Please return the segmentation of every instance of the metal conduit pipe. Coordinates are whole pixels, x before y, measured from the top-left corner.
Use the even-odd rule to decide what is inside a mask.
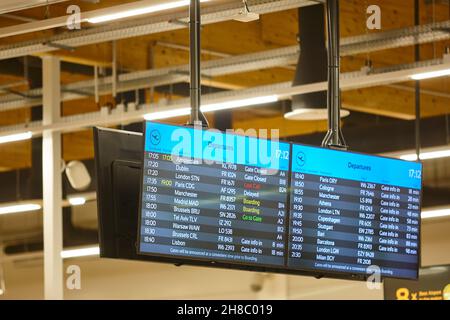
[[[208,128],[208,122],[200,110],[201,104],[201,13],[200,0],[190,0],[190,19],[189,23],[190,31],[190,90],[191,114],[190,125],[200,125]]]

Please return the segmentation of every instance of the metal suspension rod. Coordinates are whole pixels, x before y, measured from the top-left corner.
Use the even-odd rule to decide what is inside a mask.
[[[416,115],[415,122],[415,145],[417,157],[418,161],[420,159],[421,147],[421,85],[420,81],[415,81],[415,117]],[[414,0],[414,23],[416,27],[420,25],[420,0]],[[415,60],[416,62],[420,61],[421,56],[420,51],[420,44],[415,44]]]
[[[339,0],[327,0],[326,5],[327,10],[328,40],[328,68],[329,66],[328,76],[328,132],[323,141],[322,146],[333,148],[346,149],[347,147],[341,131],[340,124],[341,95],[340,92],[340,43]]]
[[[201,93],[200,57],[201,59],[200,52],[201,44],[200,39],[201,19],[200,4],[200,0],[190,0],[190,20],[189,24],[190,28],[190,87],[191,109],[191,126],[201,122],[200,117]]]

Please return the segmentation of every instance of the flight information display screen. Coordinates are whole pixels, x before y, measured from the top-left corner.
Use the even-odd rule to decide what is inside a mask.
[[[140,216],[138,231],[138,253],[193,264],[197,261],[258,270],[268,270],[285,273],[364,276],[377,272],[383,277],[417,279],[419,262],[422,167],[420,163],[268,140],[210,130],[147,122],[145,128],[145,137]]]
[[[286,143],[279,143],[248,137],[221,133],[217,131],[197,129],[153,123],[147,123],[145,135],[145,149],[139,252],[143,254],[183,257],[206,260],[281,267],[285,265],[287,215],[288,207],[287,202],[288,190],[290,145]]]
[[[292,158],[288,268],[323,270],[332,272],[367,273],[367,267],[377,268],[382,276],[405,278],[416,278],[419,264],[420,220],[420,213],[422,178],[422,165],[418,163],[299,145],[292,145]]]

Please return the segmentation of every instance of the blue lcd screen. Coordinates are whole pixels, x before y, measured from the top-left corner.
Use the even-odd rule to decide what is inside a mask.
[[[422,167],[420,163],[267,140],[210,130],[147,122],[145,128],[145,137],[138,247],[139,254],[172,259],[193,263],[197,261],[243,267],[258,270],[267,270],[285,273],[367,276],[376,272],[385,277],[416,278],[419,261],[421,189],[422,185]]]
[[[160,124],[147,122],[146,126],[145,139],[145,150],[139,247],[139,253],[165,256],[266,266],[284,267],[287,238],[286,228],[290,149],[289,144],[224,133],[212,130],[206,130]]]
[[[420,213],[422,178],[422,165],[419,163],[299,145],[292,145],[292,156],[289,240],[288,268],[292,268],[363,274],[378,272],[387,277],[416,278],[419,263]]]

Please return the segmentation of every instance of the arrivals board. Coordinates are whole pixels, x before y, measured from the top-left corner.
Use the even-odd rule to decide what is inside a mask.
[[[140,216],[138,232],[138,254],[173,259],[179,263],[226,265],[232,267],[288,273],[334,275],[367,275],[369,268],[378,268],[383,277],[416,278],[419,260],[421,184],[422,167],[419,163],[267,140],[209,130],[146,122]]]
[[[271,141],[210,131],[152,123],[148,123],[145,135],[145,151],[139,252],[145,254],[185,257],[214,261],[220,261],[259,265],[283,267],[285,263],[286,227],[290,145],[286,143],[272,143]]]
[[[418,163],[293,144],[292,157],[289,251],[288,268],[321,270],[331,272],[366,273],[368,267],[377,268],[383,277],[416,278],[419,261],[421,182],[422,166]]]

